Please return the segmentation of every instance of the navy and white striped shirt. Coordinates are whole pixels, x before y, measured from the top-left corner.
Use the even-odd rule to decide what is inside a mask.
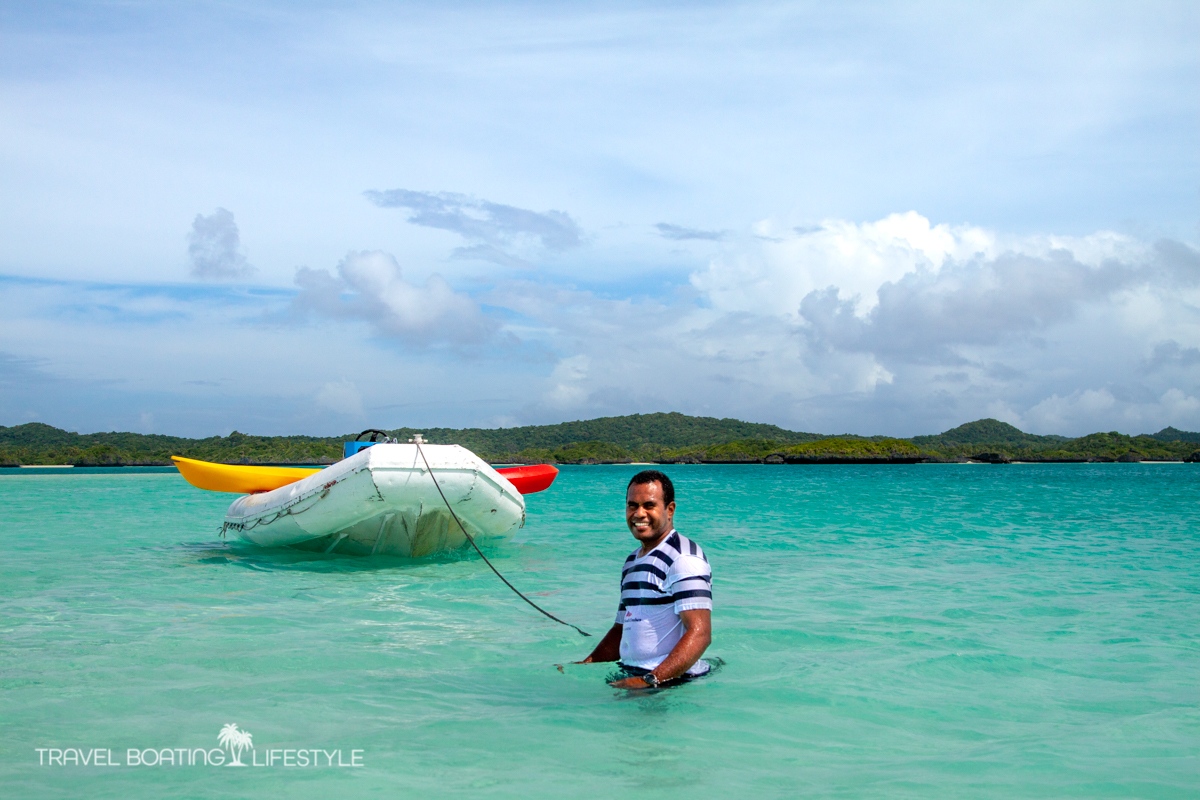
[[[660,544],[644,556],[639,555],[640,547],[630,554],[623,567],[621,585],[621,598],[616,621],[623,626],[620,653],[620,663],[652,670],[666,657],[682,637],[684,630],[679,613],[689,609],[712,609],[711,568],[700,546],[673,530]],[[708,670],[707,662],[699,661],[687,672],[701,675]]]

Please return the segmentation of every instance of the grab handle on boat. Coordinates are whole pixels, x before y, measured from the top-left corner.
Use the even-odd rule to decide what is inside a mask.
[[[397,442],[387,432],[379,429],[366,429],[356,436],[354,441],[361,441],[362,437],[371,434],[370,441],[374,443],[392,443]],[[378,440],[377,436],[382,438]]]

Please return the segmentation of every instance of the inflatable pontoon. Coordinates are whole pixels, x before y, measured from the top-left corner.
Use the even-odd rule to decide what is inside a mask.
[[[468,542],[458,522],[477,540],[486,541],[508,537],[524,524],[525,504],[522,494],[547,488],[558,472],[552,465],[539,465],[496,470],[464,447],[417,442],[346,443],[362,447],[350,456],[324,469],[223,465],[172,457],[185,479],[202,488],[224,491],[252,492],[234,501],[226,513],[221,535],[232,533],[247,541],[264,547],[293,546],[316,551],[369,555],[380,554],[419,557],[464,546]]]

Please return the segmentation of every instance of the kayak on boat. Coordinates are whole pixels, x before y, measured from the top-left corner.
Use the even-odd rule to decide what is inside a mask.
[[[172,460],[183,477],[193,486],[210,491],[250,494],[270,491],[295,482],[319,472],[325,468],[307,468],[233,465],[213,463],[172,455]]]
[[[367,555],[382,554],[417,557],[462,547],[467,541],[454,515],[476,540],[496,540],[510,535],[523,525],[526,510],[522,494],[545,490],[554,480],[558,469],[548,464],[497,470],[461,446],[384,442],[362,448],[353,455],[323,469],[224,465],[172,457],[181,474],[192,484],[204,489],[244,493],[227,510],[221,535],[233,532],[246,541],[266,547],[293,546],[317,551]]]
[[[270,491],[300,480],[321,471],[326,468],[232,465],[209,462],[172,455],[172,460],[183,477],[195,487],[211,491],[251,494]],[[559,470],[549,463],[496,468],[496,472],[503,476],[523,495],[544,491],[553,483]]]

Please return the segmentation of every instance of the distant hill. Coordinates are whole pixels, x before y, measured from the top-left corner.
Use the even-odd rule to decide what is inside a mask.
[[[250,436],[235,431],[225,438],[219,436],[200,439],[121,432],[78,434],[40,423],[29,423],[11,427],[0,426],[0,466],[20,464],[132,465],[145,464],[169,464],[171,454],[229,463],[314,463],[331,462],[341,456],[341,440],[305,436],[273,437]]]
[[[914,437],[911,442],[940,458],[977,458],[1002,462],[1007,460],[1030,461],[1104,461],[1179,460],[1190,458],[1195,449],[1194,445],[1180,440],[1166,441],[1144,435],[1133,437],[1115,432],[1091,434],[1077,438],[1050,435],[1044,436],[1028,434],[1011,425],[991,418],[962,425],[938,435]]]
[[[84,434],[70,432],[42,423],[27,423],[22,425],[11,427],[0,426],[0,445],[43,448],[92,446],[97,444],[140,449],[160,447],[180,447],[192,444],[197,441],[180,437],[117,432]]]
[[[1007,445],[1022,448],[1041,448],[1068,441],[1067,437],[1057,436],[1041,436],[1025,433],[1013,426],[995,419],[987,418],[965,424],[936,435],[912,437],[911,442],[922,447],[953,447],[965,445]]]
[[[672,449],[720,444],[743,439],[757,439],[792,444],[815,441],[826,437],[819,434],[794,432],[771,424],[752,423],[726,418],[696,417],[673,412],[609,417],[547,425],[492,429],[404,428],[391,432],[403,441],[419,431],[433,443],[458,443],[477,452],[514,454],[527,449],[553,449],[577,443],[604,442],[634,451],[650,448]]]
[[[1150,438],[1165,442],[1184,442],[1200,444],[1200,432],[1181,431],[1173,427],[1167,427],[1154,434],[1149,434]]]
[[[1153,436],[1097,433],[1077,438],[1032,435],[992,418],[974,421],[935,435],[901,439],[847,435],[833,436],[792,431],[773,425],[670,413],[657,413],[568,422],[551,425],[493,429],[405,428],[389,432],[403,442],[419,431],[432,443],[459,443],[492,462],[614,463],[637,461],[728,463],[911,463],[919,461],[1089,461],[1200,460],[1200,435],[1168,427]],[[78,434],[38,422],[0,428],[0,467],[27,464],[122,465],[169,464],[171,454],[225,463],[262,464],[300,464],[331,463],[341,457],[343,441],[355,437],[255,436],[235,431],[228,436],[199,439],[121,432]]]

